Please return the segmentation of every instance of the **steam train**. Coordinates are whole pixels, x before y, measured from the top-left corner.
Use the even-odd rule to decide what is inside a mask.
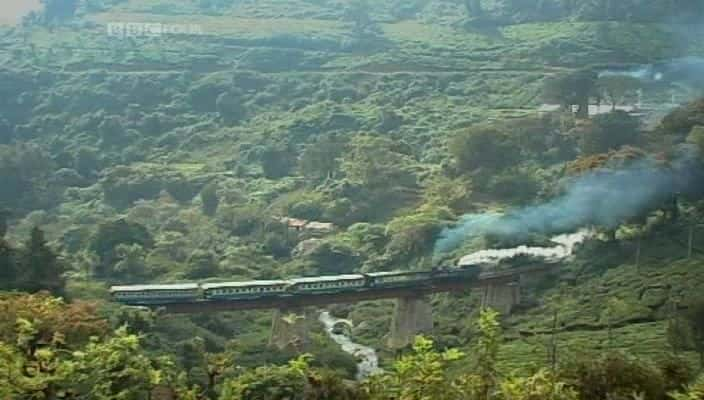
[[[285,280],[209,283],[194,283],[154,285],[113,286],[110,290],[113,299],[121,303],[138,306],[213,300],[252,300],[270,297],[286,297],[313,294],[332,294],[367,290],[377,288],[401,288],[477,279],[481,271],[479,266],[470,265],[457,268],[437,268],[427,271],[401,271],[314,277]]]

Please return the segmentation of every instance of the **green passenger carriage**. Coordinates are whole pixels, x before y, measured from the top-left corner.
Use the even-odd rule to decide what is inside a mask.
[[[377,288],[391,288],[412,286],[428,282],[431,277],[431,273],[428,271],[397,271],[393,272],[378,272],[366,274],[369,280],[369,286]]]
[[[283,280],[271,280],[267,281],[233,282],[201,284],[205,299],[228,300],[254,299],[265,297],[287,295],[290,282]]]
[[[172,303],[195,301],[200,298],[200,285],[193,283],[185,284],[144,285],[120,286],[113,286],[110,290],[112,297],[120,302],[131,305],[142,305]]]
[[[367,284],[367,279],[364,275],[358,274],[353,274],[349,275],[326,276],[307,278],[300,278],[291,280],[290,292],[298,294],[331,293],[359,290],[365,288]]]

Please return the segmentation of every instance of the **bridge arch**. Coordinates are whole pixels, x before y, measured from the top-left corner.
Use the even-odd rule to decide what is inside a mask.
[[[336,321],[332,328],[332,334],[343,334],[349,336],[351,335],[354,327],[354,325],[351,321],[343,319]]]

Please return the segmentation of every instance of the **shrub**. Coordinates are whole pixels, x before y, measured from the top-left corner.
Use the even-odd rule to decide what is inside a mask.
[[[154,175],[153,171],[145,171],[138,168],[133,168],[125,166],[118,166],[108,171],[101,181],[105,199],[107,203],[117,208],[125,208],[129,206],[134,202],[141,199],[153,199],[157,197],[161,191],[163,186],[158,176]]]
[[[198,194],[201,189],[202,185],[192,180],[187,179],[180,174],[174,176],[168,177],[165,184],[165,190],[176,200],[181,203],[186,203],[191,201]]]
[[[503,169],[510,165],[515,164],[520,153],[519,147],[511,141],[509,136],[495,127],[486,125],[474,126],[454,137],[450,143],[449,148],[455,159],[458,167],[462,172],[470,172],[480,168],[494,171]]]
[[[502,382],[500,386],[500,397],[504,400],[575,400],[579,399],[577,392],[565,383],[558,380],[556,376],[544,370],[542,370],[532,376],[527,378],[509,378]]]
[[[218,223],[222,228],[227,230],[232,234],[236,236],[246,236],[252,234],[258,229],[263,227],[266,223],[261,210],[256,205],[244,205],[246,206],[221,207],[218,209],[216,218]]]
[[[692,385],[687,388],[685,392],[674,393],[670,393],[669,396],[674,400],[700,400],[704,399],[704,376],[702,376]]]
[[[665,383],[662,373],[656,368],[642,360],[629,358],[619,353],[605,355],[601,357],[581,358],[563,371],[563,378],[573,386],[578,393],[581,400],[602,400],[606,398],[629,398],[633,393],[644,394],[646,399],[661,399],[665,391]]]
[[[96,275],[99,277],[110,277],[114,273],[113,269],[116,262],[120,259],[116,251],[118,245],[138,245],[142,248],[149,249],[153,246],[154,241],[151,235],[145,227],[139,224],[120,219],[120,220],[105,223],[100,225],[96,233],[91,240],[90,250],[96,253],[100,259],[100,263],[96,267]]]
[[[218,208],[219,202],[219,198],[217,192],[217,185],[215,182],[211,182],[203,188],[200,194],[201,199],[202,203],[202,209],[204,214],[210,216],[214,216]]]
[[[283,146],[271,145],[266,147],[265,147],[261,153],[261,165],[264,176],[270,179],[278,179],[289,175],[291,172],[295,164],[295,159],[291,151]]]
[[[276,202],[281,202],[281,208],[283,213],[289,217],[311,220],[319,220],[322,216],[325,209],[325,199],[323,195],[319,193],[310,191],[296,191],[283,196]]]
[[[625,145],[637,144],[639,139],[640,127],[640,123],[638,119],[623,111],[615,111],[610,113],[598,115],[593,118],[591,125],[582,135],[580,139],[580,147],[583,153],[588,154],[595,154],[602,153],[617,149]]]
[[[666,390],[668,391],[679,390],[689,383],[693,377],[693,372],[687,360],[680,357],[669,357],[660,362],[658,366],[666,383]]]
[[[420,213],[396,218],[389,223],[387,230],[390,240],[386,248],[386,253],[395,259],[402,261],[422,255],[432,248],[435,240],[451,217],[451,213],[445,209],[438,208],[436,209],[430,209]]]
[[[215,255],[211,252],[200,250],[195,250],[188,259],[188,269],[186,273],[186,278],[191,279],[197,279],[208,278],[218,275],[219,270]]]

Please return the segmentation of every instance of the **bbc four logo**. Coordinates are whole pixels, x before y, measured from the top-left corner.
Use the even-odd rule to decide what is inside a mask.
[[[107,32],[108,36],[117,38],[138,37],[159,37],[171,35],[203,35],[205,34],[201,26],[196,24],[174,24],[152,23],[122,22],[111,22],[107,24]]]

